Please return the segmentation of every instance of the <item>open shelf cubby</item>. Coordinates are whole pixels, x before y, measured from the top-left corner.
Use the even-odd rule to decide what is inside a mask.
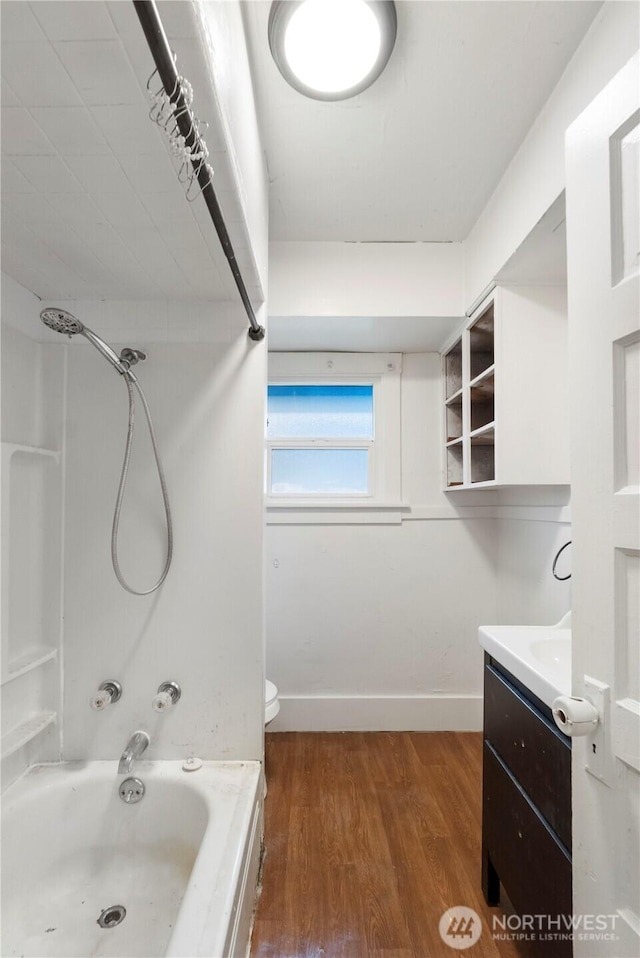
[[[494,376],[490,375],[483,379],[479,384],[475,385],[470,388],[470,428],[471,432],[487,425],[495,420],[494,387]]]
[[[471,438],[470,467],[470,479],[471,483],[481,483],[495,480],[495,447],[493,442],[485,441],[486,433],[476,439]]]
[[[494,481],[496,477],[495,472],[495,430],[493,422],[471,433],[470,440],[470,483],[476,483]]]
[[[470,364],[469,379],[473,380],[494,364],[494,307],[493,300],[469,329],[469,356]]]
[[[463,376],[462,351],[462,339],[459,339],[446,354],[445,361],[445,373],[446,395],[447,400],[457,393],[461,391]]]
[[[463,484],[463,446],[461,442],[448,446],[446,451],[447,457],[447,486],[453,487],[458,486]]]
[[[2,442],[2,504],[5,543],[3,557],[6,563],[2,594],[2,667],[1,680],[3,684],[41,667],[55,658],[59,641],[61,602],[60,558],[62,546],[60,515],[62,493],[62,483],[59,453],[54,450]]]
[[[447,401],[446,408],[446,441],[449,442],[461,438],[463,434],[463,403],[462,394],[460,394],[452,400]]]

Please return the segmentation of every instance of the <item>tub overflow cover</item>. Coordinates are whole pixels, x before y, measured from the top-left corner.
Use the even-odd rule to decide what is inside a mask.
[[[126,915],[126,910],[124,906],[120,905],[114,905],[103,910],[98,919],[97,922],[102,928],[107,928],[107,929],[115,927],[123,921]]]

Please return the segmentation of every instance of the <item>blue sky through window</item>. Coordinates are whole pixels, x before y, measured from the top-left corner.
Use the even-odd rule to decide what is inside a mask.
[[[318,447],[309,449],[273,448],[271,460],[271,490],[272,494],[311,495],[366,495],[368,491],[368,448],[327,448]]]
[[[269,385],[268,390],[268,412],[267,439],[373,439],[373,385],[335,385]]]

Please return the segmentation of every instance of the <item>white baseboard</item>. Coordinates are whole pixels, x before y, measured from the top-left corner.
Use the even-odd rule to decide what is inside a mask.
[[[268,727],[268,732],[291,731],[461,731],[482,729],[482,695],[426,695],[415,696],[279,696],[281,707],[278,715]]]

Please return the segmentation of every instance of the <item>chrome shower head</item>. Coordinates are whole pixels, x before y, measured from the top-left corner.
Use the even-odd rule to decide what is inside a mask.
[[[120,359],[111,347],[96,334],[71,314],[64,310],[53,308],[46,308],[40,312],[41,321],[48,327],[59,333],[70,335],[81,334],[93,344],[96,348],[117,370],[121,375],[129,372],[130,363]]]
[[[53,308],[48,308],[41,311],[40,316],[42,322],[51,329],[62,334],[73,335],[83,332],[85,328],[83,324],[71,314],[64,310]]]

